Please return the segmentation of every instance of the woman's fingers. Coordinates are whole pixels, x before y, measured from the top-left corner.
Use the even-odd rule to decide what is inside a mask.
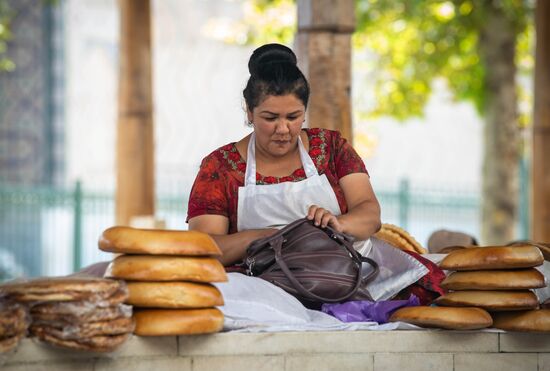
[[[339,231],[340,226],[337,218],[329,211],[316,205],[313,205],[309,208],[307,217],[309,220],[313,220],[314,224],[323,228],[327,227],[329,225]]]

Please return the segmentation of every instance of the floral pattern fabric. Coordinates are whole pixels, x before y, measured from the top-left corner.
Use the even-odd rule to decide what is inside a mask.
[[[244,186],[244,176],[246,169],[246,162],[239,153],[235,143],[230,143],[217,149],[204,158],[190,194],[187,220],[200,215],[211,214],[229,217],[229,234],[237,232],[237,220],[238,188]],[[350,144],[343,138],[339,132],[326,129],[312,128],[305,129],[309,142],[309,153],[320,175],[325,174],[335,193],[342,213],[347,213],[347,206],[343,192],[338,182],[343,177],[352,173],[368,173],[362,160]],[[257,185],[275,184],[289,181],[296,182],[304,180],[306,176],[302,166],[286,176],[277,177],[256,173]]]

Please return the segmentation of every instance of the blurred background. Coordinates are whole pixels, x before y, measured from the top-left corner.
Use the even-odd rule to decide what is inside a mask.
[[[349,32],[351,43],[351,97],[353,145],[364,160],[382,207],[382,221],[402,226],[425,247],[430,234],[441,228],[468,233],[485,243],[495,241],[494,233],[482,233],[484,221],[490,223],[491,217],[484,217],[483,200],[503,187],[510,190],[505,239],[528,239],[530,228],[529,191],[534,59],[534,1],[410,1],[358,0],[354,2],[354,30]],[[0,0],[0,278],[66,274],[110,256],[97,250],[97,240],[103,230],[115,224],[117,101],[119,75],[120,9],[117,0]],[[248,134],[242,92],[248,78],[247,61],[253,49],[264,42],[281,42],[295,48],[300,2],[236,0],[151,0],[152,64],[156,211],[154,217],[170,229],[186,229],[187,198],[202,158],[221,145],[236,141]],[[492,134],[485,130],[496,113],[490,104],[501,87],[491,81],[487,70],[501,68],[491,58],[506,58],[506,54],[494,57],[486,46],[495,44],[486,33],[489,22],[495,34],[509,35],[508,66],[512,70],[513,92],[505,105],[514,107],[511,121],[500,129],[508,132],[513,156],[500,159],[509,178],[490,174],[486,158]],[[319,9],[330,14],[332,1],[317,1]]]

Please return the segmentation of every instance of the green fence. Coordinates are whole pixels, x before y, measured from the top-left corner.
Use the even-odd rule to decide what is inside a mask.
[[[97,240],[103,230],[114,224],[114,199],[111,193],[88,192],[78,181],[71,189],[63,189],[44,187],[27,188],[19,186],[0,185],[0,279],[17,276],[60,275],[72,272],[83,266],[99,261],[112,259],[111,255],[97,250]],[[405,228],[421,243],[425,244],[429,235],[436,229],[443,228],[462,231],[479,237],[479,195],[472,191],[462,191],[455,189],[419,189],[412,187],[406,179],[393,188],[375,188],[382,207],[382,222],[397,224]],[[187,229],[185,221],[187,202],[186,198],[160,194],[157,200],[157,217],[166,221],[167,229]],[[528,221],[520,220],[518,234],[521,239],[527,236]]]

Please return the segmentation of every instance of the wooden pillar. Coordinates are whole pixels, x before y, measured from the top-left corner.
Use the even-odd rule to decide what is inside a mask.
[[[133,216],[154,215],[155,194],[154,189],[154,136],[152,110],[151,33],[151,15],[150,0],[119,0],[120,12],[120,50],[119,59],[120,63],[118,101],[117,152],[116,224],[128,226]]]
[[[307,120],[310,127],[318,127],[339,130],[346,139],[352,141],[351,81],[351,36],[355,28],[355,0],[298,0],[298,18],[297,51],[300,67],[308,79],[311,89]]]
[[[536,25],[536,57],[535,68],[533,144],[533,203],[532,208],[533,212],[532,219],[533,223],[532,234],[533,240],[541,242],[550,242],[550,2],[546,0],[538,0],[535,19]]]

